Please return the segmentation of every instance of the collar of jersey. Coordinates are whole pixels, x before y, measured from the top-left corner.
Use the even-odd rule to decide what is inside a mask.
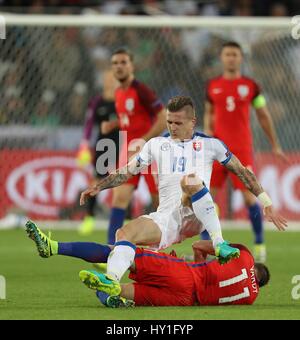
[[[183,144],[185,144],[191,142],[193,139],[194,141],[195,136],[196,137],[200,135],[196,132],[195,131],[191,139],[189,139],[182,141],[176,141],[169,136],[172,142],[178,145]]]

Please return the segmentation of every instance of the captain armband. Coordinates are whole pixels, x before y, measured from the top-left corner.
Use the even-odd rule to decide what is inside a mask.
[[[255,109],[259,109],[266,106],[266,101],[265,97],[261,94],[254,98],[254,100],[252,102],[253,106]]]

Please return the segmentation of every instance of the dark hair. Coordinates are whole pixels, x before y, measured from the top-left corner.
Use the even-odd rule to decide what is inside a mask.
[[[132,61],[133,63],[134,57],[131,51],[125,47],[120,47],[113,51],[113,53],[111,55],[112,58],[114,55],[121,54],[125,54],[129,56],[131,62]]]
[[[188,96],[174,96],[176,97],[172,97],[168,102],[167,106],[167,110],[170,112],[175,112],[179,111],[183,109],[187,112],[188,115],[193,114],[191,115],[195,116],[195,107],[192,98]]]
[[[257,278],[259,286],[260,287],[262,287],[269,283],[270,278],[270,274],[269,270],[264,264],[260,263],[255,263],[255,266]]]
[[[223,43],[221,50],[222,50],[227,47],[232,47],[237,48],[242,52],[243,52],[242,49],[241,45],[234,41],[230,41]]]

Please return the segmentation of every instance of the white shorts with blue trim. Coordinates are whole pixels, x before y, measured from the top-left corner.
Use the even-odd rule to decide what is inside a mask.
[[[141,216],[153,220],[157,224],[160,229],[162,234],[161,239],[159,244],[151,245],[151,248],[155,250],[161,250],[167,248],[173,244],[182,242],[184,239],[194,237],[192,236],[199,235],[204,229],[202,223],[197,219],[192,209],[188,207],[181,205],[169,213],[160,211],[154,212],[147,215]]]

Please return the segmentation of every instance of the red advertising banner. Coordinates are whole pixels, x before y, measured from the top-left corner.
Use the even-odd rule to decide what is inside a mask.
[[[0,191],[0,217],[3,217],[11,208],[18,208],[32,218],[55,219],[59,216],[59,209],[73,204],[78,197],[79,193],[89,185],[91,177],[91,171],[78,168],[76,164],[75,155],[73,152],[38,151],[25,150],[5,150],[0,152],[0,176],[1,180]]]
[[[80,169],[76,164],[74,152],[17,150],[5,150],[0,152],[0,218],[4,217],[11,209],[18,208],[32,218],[39,219],[57,219],[61,208],[69,206],[78,200],[78,194],[90,184],[92,169]],[[259,180],[272,199],[274,205],[288,220],[300,220],[300,153],[289,154],[290,163],[282,162],[275,159],[270,153],[256,155],[256,174]],[[244,208],[243,200],[240,192],[235,192],[232,196],[230,201],[227,189],[223,189],[216,198],[220,208],[221,218],[247,218],[247,214]],[[143,194],[134,196],[138,202],[142,200]],[[229,202],[232,214],[228,215]],[[140,190],[148,190],[142,186]]]
[[[283,216],[289,220],[300,220],[300,153],[291,153],[287,154],[288,158],[288,162],[279,160],[269,153],[263,153],[259,154],[256,154],[256,164],[255,174],[265,190],[271,197],[275,208],[280,211]],[[247,212],[244,206],[243,198],[240,191],[235,191],[229,199],[228,187],[226,187],[217,195],[216,200],[220,208],[220,214],[221,218],[243,219],[247,218]],[[231,209],[229,209],[229,201],[231,204]],[[231,210],[231,214],[227,214],[229,210]]]

